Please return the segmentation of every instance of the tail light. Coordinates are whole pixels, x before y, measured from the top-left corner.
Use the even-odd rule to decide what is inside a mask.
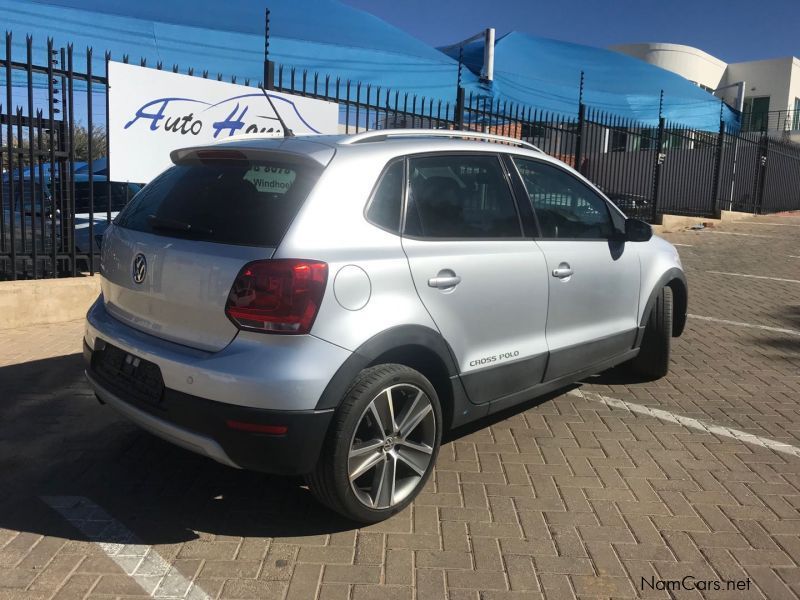
[[[310,331],[322,301],[327,281],[328,267],[325,262],[291,259],[253,261],[241,269],[230,291],[225,310],[226,314],[238,328],[262,332],[289,334],[306,334]]]

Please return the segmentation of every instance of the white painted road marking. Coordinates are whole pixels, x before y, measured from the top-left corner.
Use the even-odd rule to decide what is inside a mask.
[[[730,272],[724,272],[709,270],[708,273],[716,274],[749,278],[767,280],[783,282],[794,283],[800,283],[800,280],[763,276],[747,274]]]
[[[674,243],[671,245],[678,247],[692,247],[694,246],[690,244]]]
[[[715,318],[713,317],[691,314],[687,314],[687,317],[694,319],[701,320],[734,326],[757,329],[800,336],[800,331],[791,329],[768,326],[748,323]]]
[[[631,412],[641,414],[665,421],[682,425],[688,428],[694,429],[715,435],[731,438],[743,442],[770,449],[774,451],[800,458],[800,448],[781,442],[735,429],[717,425],[693,418],[683,416],[667,411],[608,397],[592,392],[584,392],[579,389],[568,391],[568,395],[578,396],[590,401],[603,403],[610,408],[622,409]]]
[[[57,496],[55,497],[42,497],[43,501],[63,516],[68,522],[99,547],[152,598],[161,599],[210,600],[210,596],[185,577],[150,546],[142,544],[134,534],[100,507],[87,498],[79,496]]]

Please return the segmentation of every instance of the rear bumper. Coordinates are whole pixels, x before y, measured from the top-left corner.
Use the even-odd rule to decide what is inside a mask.
[[[170,442],[228,466],[284,475],[299,475],[311,472],[316,465],[334,410],[313,411],[278,411],[239,406],[200,398],[166,388],[161,402],[156,406],[145,403],[100,380],[91,367],[92,350],[84,341],[84,355],[87,361],[87,379],[101,401],[110,406],[141,427]],[[286,433],[279,435],[249,432],[229,428],[227,421],[286,427]]]
[[[166,388],[188,395],[230,405],[280,411],[307,411],[315,409],[326,387],[341,366],[352,352],[311,335],[285,336],[242,331],[224,348],[216,352],[208,352],[177,344],[136,329],[112,316],[106,309],[101,296],[90,309],[87,315],[85,342],[94,350],[98,339],[109,343],[129,353],[158,365]]]

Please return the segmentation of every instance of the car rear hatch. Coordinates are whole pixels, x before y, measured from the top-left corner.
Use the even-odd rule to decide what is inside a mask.
[[[308,155],[275,150],[256,149],[226,144],[218,147],[195,149],[173,153],[174,166],[148,184],[121,213],[107,232],[102,247],[102,289],[106,308],[111,315],[135,328],[173,342],[208,351],[218,351],[230,343],[239,330],[225,314],[225,306],[233,283],[243,266],[252,261],[270,259],[334,152],[317,152],[312,159]]]

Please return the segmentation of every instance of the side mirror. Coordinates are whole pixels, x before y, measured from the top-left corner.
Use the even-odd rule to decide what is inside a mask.
[[[653,234],[653,231],[651,225],[643,221],[636,219],[628,218],[625,222],[625,237],[626,241],[637,242],[645,242],[650,240]]]

